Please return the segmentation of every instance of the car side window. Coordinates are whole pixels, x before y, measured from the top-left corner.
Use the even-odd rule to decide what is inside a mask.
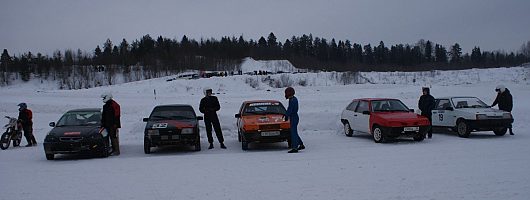
[[[360,113],[361,113],[365,111],[369,111],[369,105],[367,101],[360,101],[358,106],[355,112]]]
[[[436,104],[435,109],[438,110],[444,110],[448,108],[452,107],[449,100],[447,99],[438,99],[437,101],[436,99]]]
[[[358,104],[358,101],[354,101],[352,102],[348,105],[346,109],[351,111],[355,111],[356,108]]]

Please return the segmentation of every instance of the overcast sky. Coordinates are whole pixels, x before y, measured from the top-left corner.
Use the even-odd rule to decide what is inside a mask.
[[[257,39],[272,32],[283,42],[292,36],[312,33],[316,37],[332,38],[365,44],[369,43],[377,44],[382,40],[388,46],[399,43],[415,44],[420,38],[449,46],[458,42],[467,53],[475,46],[480,46],[482,50],[497,50],[516,51],[525,42],[530,40],[530,0],[341,0],[264,0],[260,1],[248,0],[129,0],[125,1],[101,0],[0,0],[0,48],[9,50],[11,55],[29,51],[50,54],[56,49],[79,49],[92,52],[96,45],[102,45],[108,37],[117,45],[123,37],[130,42],[147,34],[156,37],[160,35],[170,38],[180,38],[184,35],[195,39],[226,36],[237,36],[242,35],[247,39]]]

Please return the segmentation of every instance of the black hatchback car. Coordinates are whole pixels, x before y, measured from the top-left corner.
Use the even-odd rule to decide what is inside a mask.
[[[203,116],[197,116],[192,106],[188,105],[174,104],[176,105],[160,105],[155,107],[148,118],[144,118],[142,121],[147,122],[144,133],[144,151],[147,155],[151,153],[151,147],[158,147],[168,145],[179,145],[177,144],[193,145],[196,152],[201,150],[198,120],[202,120]]]
[[[87,108],[85,109],[77,109],[68,111],[61,117],[57,123],[51,122],[49,125],[54,128],[46,135],[44,142],[44,147],[46,158],[49,160],[53,160],[56,154],[90,153],[103,157],[109,157],[109,140],[107,131],[101,127],[101,109],[97,108]]]

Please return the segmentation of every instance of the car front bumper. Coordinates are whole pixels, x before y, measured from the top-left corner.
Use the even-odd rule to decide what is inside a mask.
[[[46,154],[72,154],[85,152],[98,151],[103,149],[104,148],[104,144],[103,139],[93,140],[95,139],[83,139],[83,140],[68,142],[59,141],[53,142],[45,142],[43,143],[44,149]]]
[[[514,120],[512,119],[486,119],[482,120],[471,120],[467,121],[469,126],[474,130],[481,131],[490,131],[496,128],[505,128],[510,127]]]
[[[151,142],[152,146],[173,145],[182,144],[186,144],[193,145],[197,143],[200,140],[198,134],[173,134],[169,135],[146,135],[145,137]]]
[[[270,143],[287,141],[291,139],[290,129],[285,129],[283,130],[263,131],[259,131],[245,132],[241,133],[244,141],[249,142],[250,142]],[[279,135],[269,136],[264,135],[264,133],[269,132],[276,132],[274,131],[279,131]]]
[[[419,134],[426,134],[430,127],[431,126],[419,126],[418,125],[419,129],[418,131],[404,131],[404,128],[406,127],[382,127],[383,130],[386,136],[397,138],[398,137],[413,137],[418,135]]]

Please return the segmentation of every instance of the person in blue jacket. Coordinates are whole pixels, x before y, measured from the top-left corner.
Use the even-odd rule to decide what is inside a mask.
[[[287,152],[290,153],[296,153],[300,150],[305,149],[305,147],[301,139],[298,134],[297,127],[299,122],[298,109],[298,101],[296,97],[293,95],[295,95],[295,91],[293,87],[289,87],[285,89],[285,98],[289,100],[288,108],[285,115],[285,120],[290,120],[291,142],[291,149]]]

